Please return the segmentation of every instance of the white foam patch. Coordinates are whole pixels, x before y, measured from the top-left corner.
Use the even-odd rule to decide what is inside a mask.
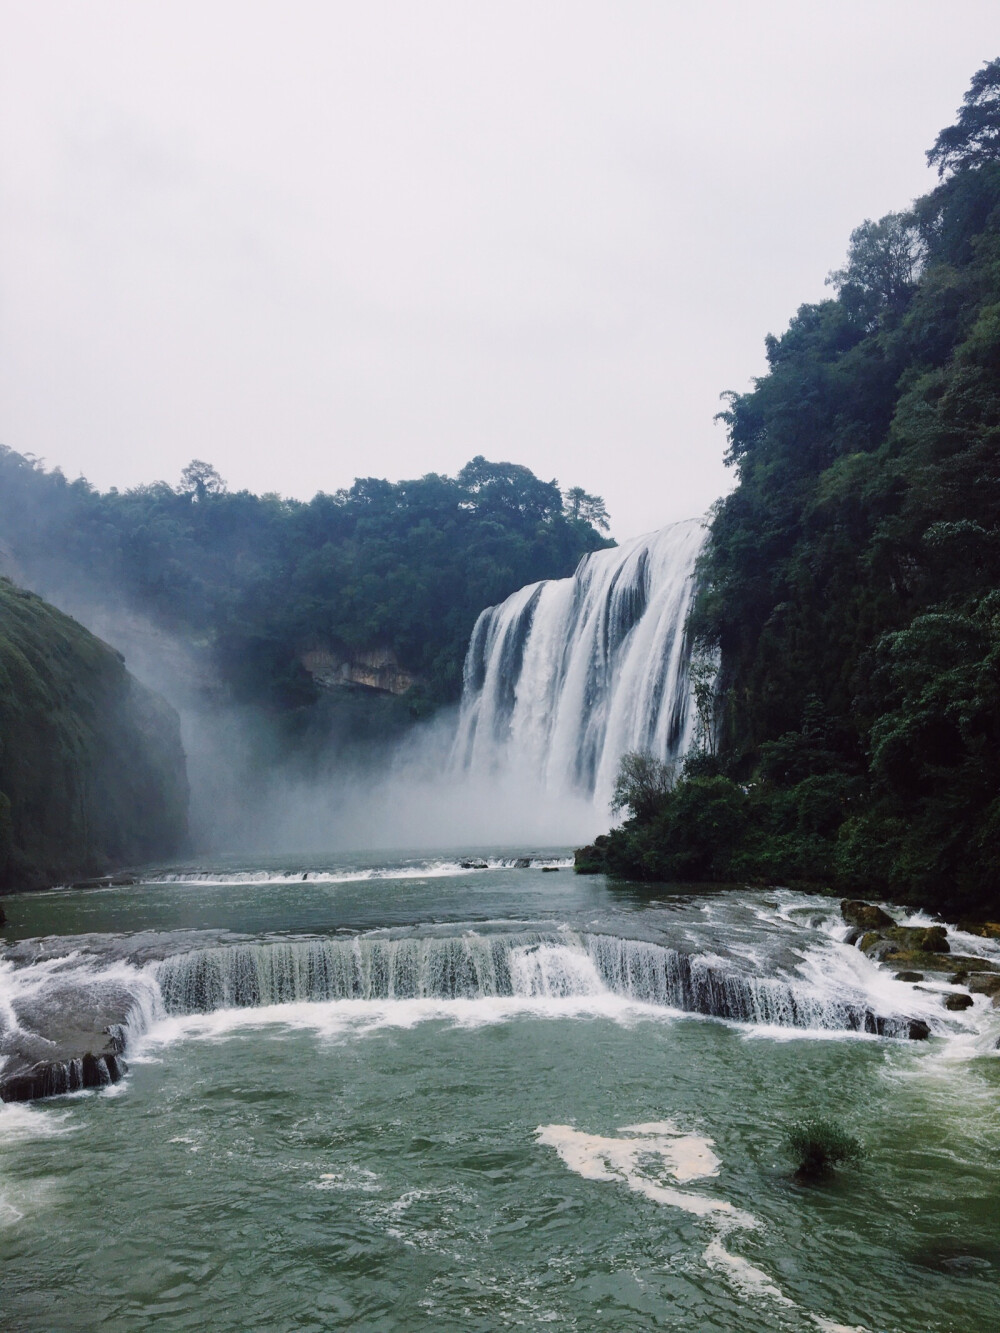
[[[666,1175],[681,1183],[717,1176],[722,1164],[710,1138],[680,1130],[673,1121],[658,1121],[620,1127],[617,1137],[588,1134],[569,1125],[553,1124],[537,1127],[536,1136],[538,1143],[551,1147],[570,1170],[587,1180],[621,1184],[655,1203],[678,1209],[696,1217],[707,1219],[716,1231],[702,1255],[707,1266],[724,1275],[736,1291],[750,1299],[763,1300],[785,1308],[798,1309],[766,1272],[725,1248],[724,1238],[734,1231],[760,1228],[759,1220],[725,1200],[678,1189],[663,1182]],[[807,1315],[825,1333],[868,1333],[864,1328],[841,1325],[817,1315]]]
[[[712,1140],[678,1130],[670,1121],[625,1127],[619,1131],[626,1138],[588,1134],[568,1125],[541,1125],[536,1132],[538,1142],[554,1148],[560,1158],[572,1171],[588,1180],[625,1183],[630,1189],[657,1203],[677,1208],[700,1217],[723,1212],[733,1217],[741,1216],[729,1202],[679,1190],[663,1183],[665,1174],[682,1181],[717,1175],[721,1162],[712,1150]],[[659,1160],[660,1170],[650,1174],[650,1159]]]
[[[777,1304],[787,1307],[794,1307],[795,1303],[786,1297],[767,1274],[740,1256],[725,1249],[723,1239],[727,1229],[723,1229],[709,1244],[704,1251],[704,1260],[710,1268],[723,1274],[739,1292],[751,1298],[765,1298]]]
[[[173,1016],[156,1022],[129,1050],[130,1063],[146,1062],[157,1047],[183,1040],[220,1040],[244,1030],[273,1026],[316,1033],[321,1038],[363,1036],[385,1028],[411,1028],[423,1022],[438,1021],[459,1028],[477,1028],[525,1017],[545,1019],[604,1019],[626,1026],[642,1021],[670,1022],[687,1014],[605,992],[595,995],[547,997],[484,997],[472,999],[440,999],[307,1001],[249,1008],[222,1009],[203,1014]]]

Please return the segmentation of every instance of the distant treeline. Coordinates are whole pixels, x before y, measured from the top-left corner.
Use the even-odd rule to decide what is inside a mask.
[[[800,308],[784,335],[766,339],[769,370],[747,393],[727,395],[728,461],[737,470],[738,487],[716,508],[693,628],[703,645],[722,654],[718,716],[705,719],[705,735],[718,731],[721,741],[693,756],[681,781],[612,836],[608,854],[617,871],[652,878],[811,881],[882,892],[934,904],[998,911],[1000,876],[1000,63],[998,59],[977,72],[955,125],[942,132],[928,156],[942,183],[907,212],[865,222],[852,234],[847,265],[829,277],[836,296]]]
[[[160,482],[126,491],[99,492],[84,479],[72,480],[4,447],[0,451],[0,538],[29,585],[62,602],[114,606],[140,613],[203,651],[235,701],[282,713],[309,708],[318,689],[301,663],[302,653],[318,648],[346,654],[386,650],[419,682],[408,693],[406,707],[413,716],[459,697],[466,644],[478,613],[530,581],[569,575],[583,554],[611,543],[600,532],[609,525],[601,498],[539,480],[527,467],[475,458],[454,477],[432,474],[395,484],[370,477],[307,502],[229,491],[213,467],[195,460],[176,487]]]

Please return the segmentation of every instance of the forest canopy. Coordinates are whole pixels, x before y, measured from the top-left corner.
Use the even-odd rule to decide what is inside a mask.
[[[408,696],[410,712],[418,713],[459,697],[465,648],[478,613],[530,581],[569,575],[585,553],[611,544],[597,529],[608,526],[603,501],[574,487],[564,495],[555,481],[541,481],[526,466],[474,457],[455,478],[435,473],[396,483],[369,477],[306,502],[231,490],[210,463],[193,459],[175,487],[162,481],[125,491],[100,492],[84,479],[71,481],[31,457],[0,447],[0,540],[29,585],[79,613],[89,605],[135,611],[200,648],[234,700],[281,712],[310,706],[318,689],[301,662],[304,653],[318,648],[344,654],[386,652],[417,681]]]
[[[766,339],[768,370],[746,393],[729,393],[723,415],[738,485],[715,509],[692,628],[709,655],[721,654],[718,702],[721,743],[689,758],[686,772],[644,817],[636,816],[612,836],[608,858],[619,872],[654,878],[755,878],[772,882],[818,882],[939,904],[997,908],[1000,858],[1000,165],[1000,59],[977,72],[954,127],[943,131],[928,155],[942,182],[905,212],[863,222],[851,236],[847,263],[829,278],[836,297],[800,307],[783,335]]]

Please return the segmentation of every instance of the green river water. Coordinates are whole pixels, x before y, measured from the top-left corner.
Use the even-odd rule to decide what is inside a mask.
[[[845,944],[835,903],[784,892],[707,894],[617,889],[602,880],[509,865],[496,853],[488,870],[463,870],[454,855],[174,867],[130,888],[40,894],[7,900],[9,958],[0,967],[0,1006],[68,977],[112,977],[145,998],[128,1043],[129,1077],[110,1088],[0,1109],[0,1326],[5,1330],[483,1330],[523,1328],[986,1333],[1000,1326],[1000,1024],[984,997],[966,1015],[947,1014],[937,993],[905,987]],[[754,1009],[740,1020],[679,1011],[648,978],[665,948],[708,961]],[[793,1122],[831,1116],[864,1141],[866,1158],[821,1186],[794,1183],[783,1140]],[[928,1016],[934,1033],[925,1043],[843,1030],[843,996],[881,1015]],[[329,969],[356,958],[359,993],[316,999],[316,958]],[[608,958],[646,959],[620,980]],[[237,988],[210,998],[208,973]]]

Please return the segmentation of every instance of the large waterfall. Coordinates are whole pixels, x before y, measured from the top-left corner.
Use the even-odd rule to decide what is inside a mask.
[[[632,750],[647,750],[667,761],[684,753],[691,743],[693,727],[685,627],[694,587],[695,564],[707,534],[702,520],[689,520],[585,557],[572,577],[527,586],[479,616],[468,649],[455,757],[457,767],[475,772],[521,771],[553,793],[584,793],[606,806],[621,755]]]

